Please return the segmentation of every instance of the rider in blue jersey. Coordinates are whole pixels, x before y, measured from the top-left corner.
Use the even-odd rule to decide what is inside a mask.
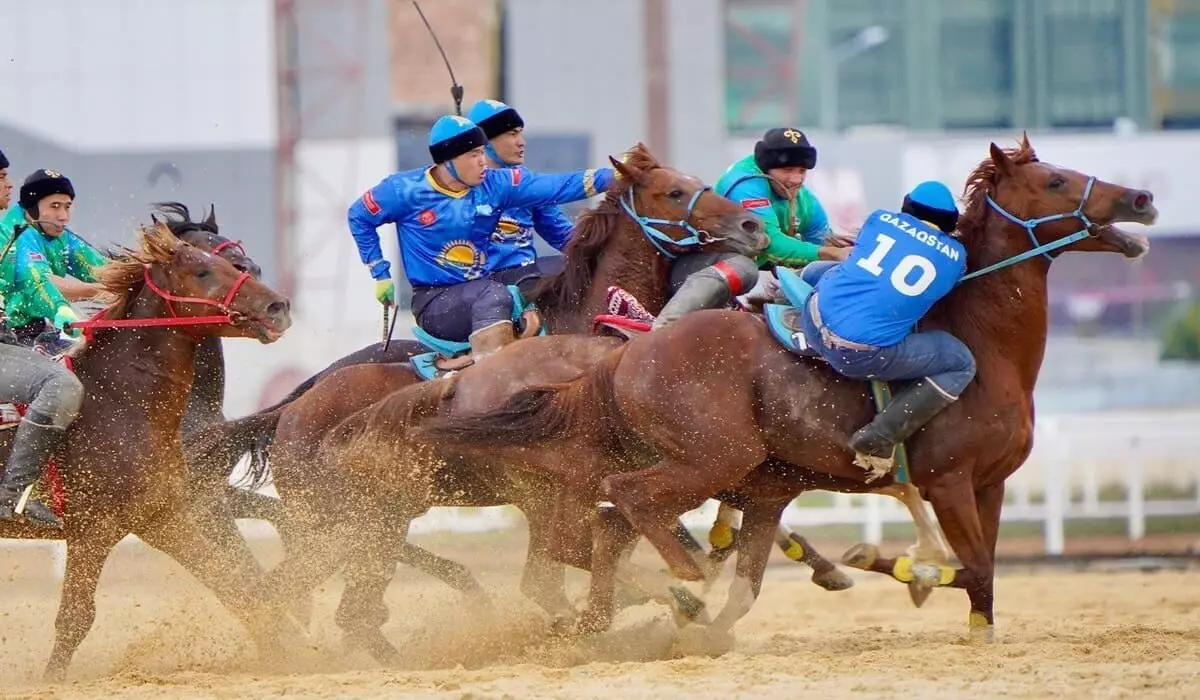
[[[502,213],[487,252],[498,270],[493,277],[507,284],[517,284],[524,289],[539,278],[553,275],[562,270],[565,259],[559,255],[538,257],[533,238],[535,232],[556,250],[562,251],[570,239],[574,226],[557,204],[507,209]],[[481,128],[489,140],[485,150],[491,168],[524,168],[525,152],[524,121],[516,110],[502,102],[488,99],[478,101],[468,110],[467,117]]]
[[[385,305],[394,304],[395,292],[389,263],[382,255],[377,228],[387,222],[396,224],[404,271],[413,287],[413,311],[419,326],[430,334],[447,340],[469,341],[475,358],[494,352],[513,340],[513,301],[504,283],[488,277],[497,270],[495,260],[488,254],[492,236],[505,210],[570,202],[585,199],[607,190],[615,180],[614,170],[605,168],[555,175],[535,174],[523,169],[488,169],[485,149],[487,138],[478,126],[464,117],[443,116],[436,121],[430,133],[429,149],[434,165],[390,175],[355,201],[348,210],[348,222],[362,260],[376,281],[376,298]]]
[[[924,181],[907,195],[899,212],[877,210],[868,217],[848,258],[843,263],[815,263],[806,267],[801,276],[816,287],[802,314],[805,343],[840,373],[855,380],[919,380],[897,396],[872,422],[855,433],[848,444],[856,453],[856,462],[878,477],[894,468],[894,448],[956,399],[976,375],[973,354],[959,339],[944,331],[913,332],[916,324],[940,298],[952,291],[966,269],[966,249],[952,236],[959,214],[952,194],[944,184]]]

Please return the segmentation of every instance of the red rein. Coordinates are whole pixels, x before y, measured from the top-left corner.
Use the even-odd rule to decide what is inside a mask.
[[[204,298],[175,296],[157,286],[151,278],[149,268],[144,268],[144,279],[146,286],[167,303],[167,309],[172,314],[170,318],[163,317],[140,319],[102,319],[108,308],[102,311],[91,319],[69,324],[71,328],[87,330],[101,328],[171,327],[216,324],[230,324],[235,321],[229,306],[243,285],[250,277],[249,273],[242,272],[231,287],[225,298],[220,303]],[[172,302],[200,304],[217,308],[222,314],[192,317],[178,317]],[[221,245],[236,245],[235,243]]]

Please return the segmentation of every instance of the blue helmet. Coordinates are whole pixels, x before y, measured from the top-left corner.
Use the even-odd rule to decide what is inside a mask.
[[[485,146],[488,140],[482,129],[469,119],[453,115],[447,115],[439,118],[434,124],[430,132],[429,151],[434,163],[441,164],[476,148]]]
[[[955,231],[959,214],[954,196],[945,184],[935,181],[925,181],[913,188],[904,198],[901,211],[928,222],[936,226],[946,234]]]
[[[487,99],[476,102],[468,111],[467,116],[481,128],[489,140],[514,129],[524,127],[524,121],[516,110],[501,101]]]

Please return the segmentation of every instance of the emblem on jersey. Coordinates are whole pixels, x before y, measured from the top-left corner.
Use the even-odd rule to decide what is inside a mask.
[[[44,262],[46,259],[41,253],[33,252],[28,255],[28,259],[31,261],[40,262]]]
[[[520,184],[522,177],[521,170],[517,168],[511,168],[511,181],[513,186],[516,186]]]
[[[489,216],[493,214],[493,209],[491,205],[487,204],[482,204],[476,206],[475,210],[477,215],[485,216]]]
[[[474,280],[483,276],[483,270],[487,257],[485,253],[477,249],[473,243],[467,240],[458,239],[447,243],[436,256],[436,261],[440,266],[457,270],[461,272],[465,280]]]
[[[490,234],[490,240],[494,243],[512,245],[519,248],[530,247],[533,243],[531,229],[524,227],[513,219],[505,217],[499,220],[496,229]]]
[[[361,198],[365,207],[370,214],[377,215],[381,212],[381,208],[373,196],[372,192],[369,190],[363,194]]]
[[[436,222],[437,218],[436,214],[432,209],[427,209],[419,213],[417,220],[423,226],[429,226]]]
[[[770,202],[767,198],[751,198],[749,199],[743,199],[740,203],[743,208],[748,210],[763,207],[769,206]]]
[[[802,132],[792,129],[788,129],[784,131],[783,136],[788,139],[794,144],[798,144],[799,142],[804,136]]]

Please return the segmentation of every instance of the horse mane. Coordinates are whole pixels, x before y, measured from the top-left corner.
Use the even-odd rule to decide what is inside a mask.
[[[964,212],[958,223],[958,232],[964,244],[969,249],[975,244],[981,244],[990,207],[987,203],[987,196],[994,196],[1001,174],[994,160],[989,157],[982,161],[968,177],[964,189]],[[1017,148],[1003,149],[1005,154],[1018,166],[1034,162],[1038,162],[1038,158],[1026,135],[1023,136]]]
[[[539,306],[567,311],[577,309],[585,300],[602,252],[620,229],[623,211],[619,200],[629,189],[629,184],[622,179],[606,193],[605,197],[597,207],[584,211],[577,219],[571,239],[564,251],[565,265],[561,272],[541,280],[531,295]],[[663,167],[642,143],[638,143],[627,152],[622,162],[636,169],[645,171]]]
[[[108,318],[123,318],[128,311],[128,307],[140,292],[144,284],[144,269],[151,264],[167,263],[183,243],[173,232],[168,223],[156,219],[154,225],[141,227],[138,235],[139,249],[122,248],[123,253],[111,262],[96,270],[96,280],[102,287],[102,295],[109,304],[104,316]]]
[[[218,226],[212,212],[201,221],[194,221],[187,206],[182,203],[174,201],[152,203],[153,211],[167,226],[174,235],[179,237],[184,233],[195,230],[205,231],[214,234],[219,234]]]

